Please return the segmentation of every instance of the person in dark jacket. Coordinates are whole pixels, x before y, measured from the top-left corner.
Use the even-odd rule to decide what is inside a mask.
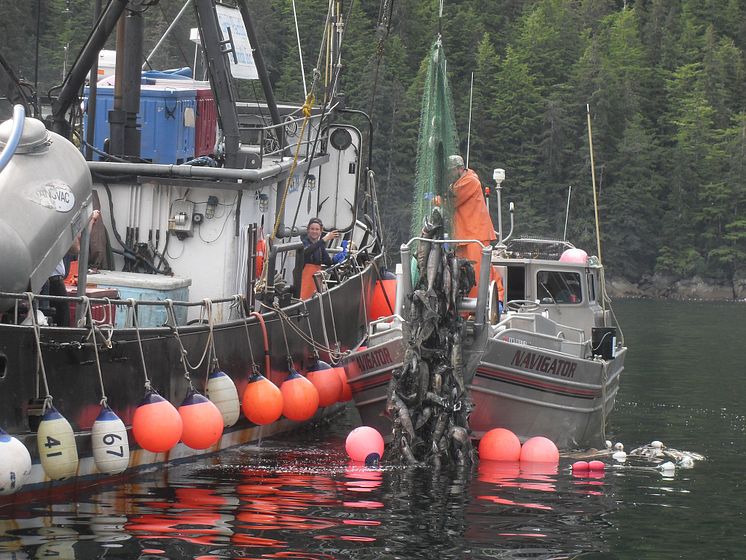
[[[304,246],[303,256],[304,258],[304,265],[302,275],[300,295],[301,299],[308,299],[317,291],[313,279],[313,275],[320,270],[322,264],[328,266],[332,265],[332,260],[327,251],[325,243],[338,237],[339,233],[335,230],[330,231],[322,236],[323,230],[323,224],[320,219],[314,217],[309,220],[307,227],[307,234],[300,236]]]

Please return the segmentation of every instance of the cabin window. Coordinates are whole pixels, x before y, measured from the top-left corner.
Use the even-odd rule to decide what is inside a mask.
[[[595,286],[595,275],[592,273],[587,273],[588,296],[590,302],[596,301]]]
[[[520,300],[526,299],[525,280],[525,268],[522,266],[509,266],[507,268],[507,301]]]
[[[550,304],[554,303],[559,304],[578,304],[582,302],[581,276],[577,273],[562,271],[539,271],[537,274],[537,289],[538,299],[543,303]]]

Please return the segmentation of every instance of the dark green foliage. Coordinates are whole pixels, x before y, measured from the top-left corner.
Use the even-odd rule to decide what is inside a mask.
[[[506,170],[502,201],[516,201],[517,235],[563,236],[567,187],[574,186],[567,239],[595,254],[596,247],[586,108],[590,105],[604,261],[613,273],[634,280],[656,271],[681,276],[697,274],[728,281],[746,273],[746,73],[743,53],[746,46],[746,4],[736,0],[445,0],[443,22],[438,21],[439,0],[394,0],[390,19],[379,20],[386,1],[344,0],[344,12],[354,11],[345,35],[340,89],[345,92],[348,106],[371,112],[374,120],[373,168],[377,175],[387,246],[393,251],[408,237],[424,74],[423,60],[440,30],[447,60],[461,149],[466,156],[470,77],[474,71],[473,109],[469,141],[471,165],[488,186],[496,166]],[[91,28],[93,0],[0,0],[0,50],[18,74],[33,84],[37,2],[41,6],[38,81],[43,94],[60,81],[68,43],[67,68]],[[304,94],[290,0],[248,0],[278,100],[300,104]],[[328,0],[295,0],[308,86],[317,63]],[[156,68],[190,65],[195,52],[187,34],[195,19],[190,11],[151,62]],[[147,54],[183,4],[182,0],[162,0],[144,13],[151,32],[145,37]],[[262,94],[258,84],[243,83],[237,89],[249,101]]]

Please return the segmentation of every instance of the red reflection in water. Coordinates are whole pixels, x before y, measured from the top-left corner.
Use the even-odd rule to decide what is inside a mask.
[[[209,489],[191,488],[178,488],[175,493],[177,498],[173,503],[151,502],[146,505],[150,508],[163,509],[164,513],[146,513],[139,515],[131,515],[124,529],[142,539],[176,539],[200,545],[212,545],[221,542],[229,532],[224,526],[221,514],[216,510],[225,504],[226,500]]]
[[[483,482],[495,485],[499,488],[547,492],[556,492],[556,485],[557,465],[541,463],[525,463],[481,460],[478,466],[478,479]],[[537,503],[519,501],[494,495],[479,495],[478,499],[504,505],[543,510],[552,510],[552,507]]]
[[[345,477],[347,480],[343,483],[346,489],[353,492],[370,492],[379,487],[382,482],[382,471],[378,469],[366,467],[363,462],[354,461],[350,461],[345,469]]]

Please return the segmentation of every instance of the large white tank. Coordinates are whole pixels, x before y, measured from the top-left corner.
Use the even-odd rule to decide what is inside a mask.
[[[0,174],[0,291],[7,292],[39,291],[44,283],[67,252],[91,214],[91,176],[85,159],[73,144],[57,134],[48,131],[39,120],[26,118],[22,135],[14,156]],[[4,149],[11,134],[13,124],[10,120],[0,124],[0,148]],[[0,300],[0,310],[9,307],[9,300]]]

